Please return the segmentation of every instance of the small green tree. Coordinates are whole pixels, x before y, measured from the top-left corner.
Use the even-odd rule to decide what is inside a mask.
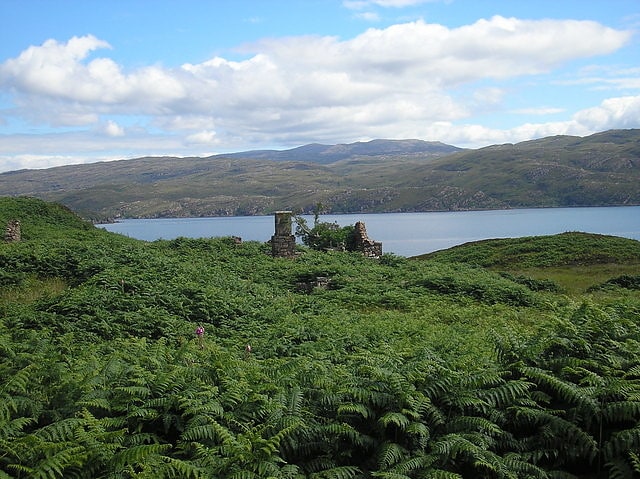
[[[355,248],[355,227],[352,225],[341,227],[335,222],[332,223],[320,221],[320,215],[322,208],[322,204],[318,203],[314,210],[314,222],[313,227],[309,227],[307,221],[298,214],[294,218],[296,224],[295,235],[301,238],[303,244],[313,249],[318,250],[341,248],[352,252]]]

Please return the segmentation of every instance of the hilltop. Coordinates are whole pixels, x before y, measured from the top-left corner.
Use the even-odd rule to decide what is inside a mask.
[[[543,207],[639,205],[640,198],[640,130],[613,130],[585,137],[559,136],[524,142],[467,150],[440,143],[415,140],[382,140],[344,145],[310,145],[283,151],[266,150],[219,155],[203,158],[150,157],[37,170],[22,170],[0,174],[0,196],[32,196],[61,203],[87,217],[185,217],[269,214],[280,209],[308,212],[321,202],[326,213],[402,212]]]

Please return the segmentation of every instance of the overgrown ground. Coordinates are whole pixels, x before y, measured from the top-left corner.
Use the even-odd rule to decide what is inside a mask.
[[[351,253],[321,253],[302,248],[296,260],[272,258],[266,245],[256,242],[235,243],[229,238],[141,242],[91,227],[61,207],[28,199],[0,199],[0,225],[17,216],[22,222],[23,242],[0,245],[0,477],[218,478],[463,478],[632,477],[640,472],[640,242],[578,233],[546,237],[476,243],[414,260],[388,255],[374,261]],[[202,342],[193,332],[199,324],[206,329]],[[328,278],[327,287],[315,287],[318,278]]]

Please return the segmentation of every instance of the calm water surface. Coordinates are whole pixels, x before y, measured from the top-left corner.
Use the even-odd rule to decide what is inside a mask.
[[[405,213],[331,215],[321,215],[321,221],[335,222],[342,226],[351,225],[358,221],[365,222],[369,238],[383,242],[383,252],[406,256],[412,256],[443,249],[468,242],[484,239],[544,235],[575,231],[613,235],[640,240],[640,206],[628,207],[523,209],[459,212]],[[107,230],[142,240],[173,239],[181,236],[194,238],[203,237],[238,236],[245,240],[268,241],[274,232],[274,216],[253,216],[247,217],[182,218],[156,219],[128,219],[112,224],[100,225]],[[305,216],[310,225],[314,218]]]

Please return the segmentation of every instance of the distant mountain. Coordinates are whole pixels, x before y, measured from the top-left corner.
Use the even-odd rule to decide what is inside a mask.
[[[346,144],[329,145],[319,144],[310,144],[287,150],[258,150],[219,155],[228,158],[265,159],[279,161],[298,161],[328,164],[360,156],[405,155],[419,154],[424,155],[440,156],[462,151],[464,149],[438,142],[431,142],[420,140],[388,140],[379,139],[371,141]]]
[[[533,207],[640,205],[640,130],[612,130],[585,137],[557,136],[514,144],[497,145],[473,150],[465,150],[441,143],[416,140],[381,140],[339,145],[312,144],[284,151],[266,150],[235,153],[202,158],[153,157],[51,168],[44,170],[24,170],[0,174],[0,196],[32,196],[61,203],[87,217],[170,217],[268,214],[281,208],[309,212],[320,202],[327,213],[434,211]]]

